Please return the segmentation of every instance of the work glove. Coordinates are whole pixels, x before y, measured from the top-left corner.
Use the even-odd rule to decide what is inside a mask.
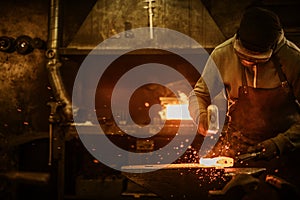
[[[247,151],[249,153],[258,153],[256,158],[259,159],[266,160],[270,160],[278,155],[279,155],[279,149],[275,143],[272,139],[268,139],[254,146],[250,146]]]
[[[198,130],[197,128],[198,133],[199,133],[204,136],[206,136],[208,128],[208,124],[207,113],[203,112],[205,113],[201,113],[198,120]]]

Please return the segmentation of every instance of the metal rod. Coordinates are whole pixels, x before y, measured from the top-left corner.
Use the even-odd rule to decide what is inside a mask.
[[[153,19],[152,4],[152,0],[149,0],[149,19],[150,33],[150,39],[153,39]]]
[[[72,121],[72,108],[70,99],[65,89],[60,72],[60,68],[62,65],[59,58],[60,36],[60,1],[58,0],[51,0],[50,5],[49,27],[48,40],[46,55],[48,59],[47,65],[47,69],[49,73],[49,79],[55,100],[57,104],[50,110],[54,111],[50,113],[50,118],[58,111],[55,109],[57,105],[62,105],[62,109],[65,121]],[[58,158],[57,169],[57,200],[64,200],[64,186],[65,182],[64,177],[64,151],[61,158]],[[53,162],[52,161],[52,157],[53,127],[53,121],[50,121],[49,130],[49,161]],[[64,135],[61,139],[62,146],[64,146]]]
[[[53,134],[52,123],[50,123],[49,126],[49,154],[48,165],[51,166],[52,164],[52,153],[53,149],[52,151],[53,144],[52,141],[53,143]]]
[[[147,9],[148,9],[149,21],[149,25],[150,39],[153,39],[153,8],[154,8],[152,4],[153,1],[154,3],[154,0],[147,0],[144,2],[148,3],[148,6],[143,7]]]

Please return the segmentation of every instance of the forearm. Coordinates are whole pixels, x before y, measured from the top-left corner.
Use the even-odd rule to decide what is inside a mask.
[[[196,85],[195,84],[194,90],[190,93],[189,98],[189,111],[191,116],[195,122],[196,123],[198,123],[199,117],[201,113],[205,113],[207,112],[207,108],[211,101],[210,96],[208,92],[208,90],[203,80],[200,78]]]
[[[217,52],[213,51],[208,59],[202,74],[189,96],[189,111],[191,116],[196,124],[198,124],[200,115],[205,114],[207,114],[207,107],[211,104],[211,100],[223,90],[224,90],[224,85],[223,81],[222,74],[217,63],[215,63],[215,60],[221,60],[217,58],[216,57],[216,53]]]
[[[277,134],[279,135],[272,139],[276,144],[280,150],[280,154],[283,154],[287,152],[290,152],[296,149],[300,148],[300,114],[296,115],[298,116],[294,116],[294,123],[288,130],[283,133]],[[292,81],[292,91],[295,99],[296,105],[297,103],[299,107],[298,110],[299,113],[300,107],[299,103],[300,95],[300,80],[294,79],[299,81]]]
[[[276,137],[272,138],[272,139],[275,143],[279,149],[280,153],[280,154],[284,154],[296,150],[294,149],[300,148],[300,122],[299,120],[291,126],[286,132],[278,134]]]

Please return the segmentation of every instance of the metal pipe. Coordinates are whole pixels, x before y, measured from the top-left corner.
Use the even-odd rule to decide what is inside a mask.
[[[56,103],[58,103],[54,105],[61,105],[65,121],[70,122],[72,118],[72,108],[70,99],[65,89],[60,72],[60,67],[63,65],[60,61],[58,52],[60,45],[60,36],[59,32],[60,28],[60,0],[51,0],[49,22],[49,26],[48,41],[46,55],[48,59],[47,65],[47,69],[49,73],[49,81],[51,85]],[[58,167],[57,172],[58,177],[57,182],[57,200],[64,200],[64,167],[64,145],[62,140],[62,149],[60,149],[62,155],[57,163]],[[52,161],[52,151],[53,123],[50,119],[49,136],[49,165]],[[56,106],[52,106],[50,116],[56,112],[57,112]]]
[[[49,19],[48,45],[47,43],[48,49],[47,53],[46,51],[46,56],[54,62],[56,62],[59,60],[59,56],[57,52],[60,44],[59,27],[60,29],[60,17],[59,19],[60,13],[60,1],[58,0],[51,0],[50,9]]]
[[[60,72],[60,67],[63,65],[60,61],[58,50],[60,45],[60,32],[59,34],[60,26],[60,0],[51,0],[50,11],[49,22],[48,45],[47,43],[48,49],[46,52],[46,55],[48,59],[47,68],[49,72],[49,79],[54,95],[55,100],[63,105],[63,111],[65,118],[65,120],[70,121],[72,120],[72,107],[70,99],[65,89]]]

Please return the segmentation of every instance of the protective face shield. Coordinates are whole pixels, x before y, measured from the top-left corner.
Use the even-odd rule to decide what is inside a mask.
[[[233,45],[235,51],[238,56],[243,64],[247,66],[267,62],[271,57],[279,39],[282,34],[282,30],[281,25],[279,19],[277,15],[271,11],[256,7],[247,9],[241,20],[240,26],[235,38]]]

